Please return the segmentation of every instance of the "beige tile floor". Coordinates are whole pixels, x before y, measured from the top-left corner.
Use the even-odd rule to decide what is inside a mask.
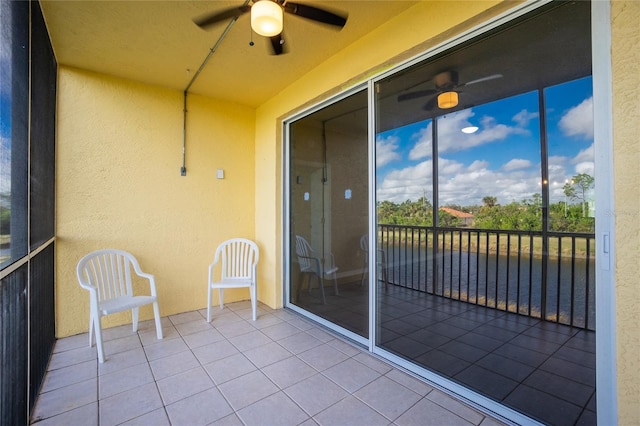
[[[224,310],[214,309],[214,319],[210,324],[205,321],[206,309],[162,318],[164,341],[156,340],[153,321],[143,322],[138,333],[132,333],[130,325],[105,330],[104,335],[107,362],[98,364],[96,348],[88,348],[88,335],[83,334],[58,340],[32,418],[32,423],[39,426],[58,425],[275,425],[477,425],[488,426],[502,424],[498,420],[354,346],[311,322],[287,310],[272,310],[261,304],[257,322],[250,321],[250,306],[248,302],[227,304]]]

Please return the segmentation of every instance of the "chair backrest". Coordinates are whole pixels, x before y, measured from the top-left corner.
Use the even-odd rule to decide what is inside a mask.
[[[256,243],[250,240],[241,238],[236,238],[225,241],[218,246],[215,256],[215,263],[221,260],[221,279],[248,279],[255,280],[255,272],[259,257],[259,251]]]
[[[368,253],[369,249],[369,243],[368,234],[364,234],[360,239],[360,248],[363,252]]]
[[[81,287],[89,290],[96,289],[99,302],[105,301],[133,295],[131,277],[131,265],[137,271],[141,270],[136,259],[129,253],[121,250],[113,249],[105,249],[89,253],[80,260],[77,266],[77,276]]]
[[[307,271],[311,269],[311,262],[309,258],[314,256],[314,253],[310,245],[304,237],[296,235],[296,252],[298,259],[301,271]]]

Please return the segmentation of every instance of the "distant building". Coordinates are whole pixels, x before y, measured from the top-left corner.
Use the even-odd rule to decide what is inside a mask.
[[[468,227],[472,225],[474,220],[474,216],[470,213],[465,212],[450,208],[446,207],[441,207],[440,210],[460,219],[460,225],[464,227]]]

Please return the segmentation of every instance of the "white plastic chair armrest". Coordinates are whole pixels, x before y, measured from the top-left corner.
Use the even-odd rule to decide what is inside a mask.
[[[217,266],[218,261],[217,256],[213,263],[209,264],[208,280],[209,285],[213,284],[214,280],[214,271],[216,264]]]
[[[335,263],[335,259],[333,254],[331,253],[329,253],[328,256],[330,258],[331,262],[329,268],[326,269],[328,269],[335,268],[336,264]]]
[[[156,297],[157,295],[156,288],[155,279],[154,275],[146,273],[145,273],[134,267],[135,272],[139,277],[147,279],[149,282],[150,289],[151,293],[152,296]]]
[[[313,261],[316,265],[316,272],[319,277],[323,277],[321,261],[320,260],[318,257],[306,256],[304,256],[298,255],[299,258],[309,259]]]
[[[133,257],[129,257],[133,266],[135,274],[140,277],[148,279],[152,296],[157,297],[157,295],[154,275],[147,273],[143,272],[137,261],[137,259]]]

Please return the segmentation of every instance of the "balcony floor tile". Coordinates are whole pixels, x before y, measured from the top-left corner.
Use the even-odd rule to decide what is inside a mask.
[[[252,322],[248,302],[226,304],[222,311],[214,307],[212,323],[206,323],[206,309],[162,318],[165,340],[155,340],[155,327],[152,321],[141,322],[138,333],[132,333],[130,325],[118,327],[106,334],[112,339],[105,343],[106,363],[98,364],[96,348],[88,348],[88,334],[58,339],[44,384],[33,411],[32,424],[42,426],[63,424],[104,425],[118,424],[135,425],[203,424],[222,426],[264,424],[265,418],[279,425],[367,424],[371,425],[410,424],[426,415],[435,424],[481,424],[489,426],[504,424],[501,420],[437,390],[429,384],[335,335],[289,310],[274,310],[260,304],[258,321]],[[450,311],[436,315],[445,319],[453,315]]]

